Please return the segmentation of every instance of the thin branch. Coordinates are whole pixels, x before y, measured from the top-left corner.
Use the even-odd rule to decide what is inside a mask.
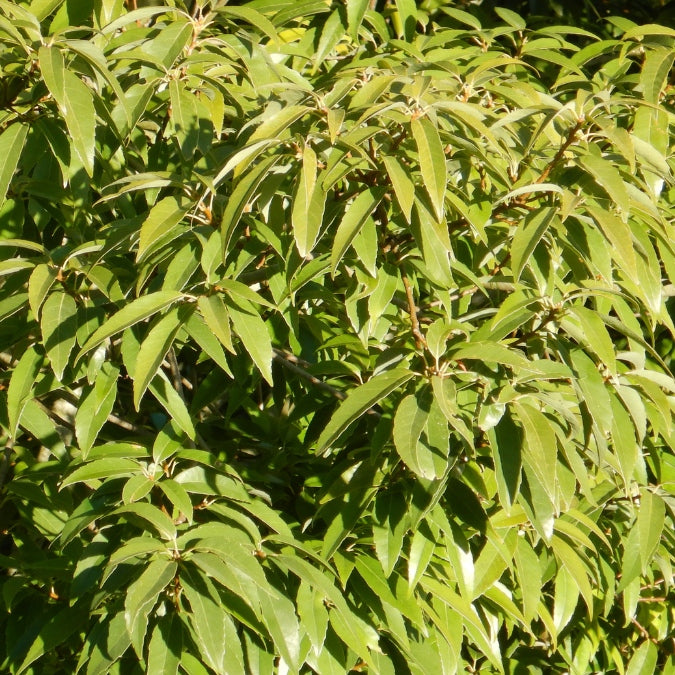
[[[174,388],[184,403],[185,401],[185,396],[182,381],[182,376],[180,372],[180,368],[173,347],[171,347],[167,353],[167,358]]]
[[[417,349],[421,351],[425,349],[427,345],[425,337],[420,331],[417,311],[411,286],[403,265],[402,263],[400,266],[400,271],[406,294],[408,305],[408,311],[411,319],[412,333],[415,339]]]
[[[341,401],[347,397],[344,393],[319,379],[300,366],[301,361],[293,355],[278,349],[274,349],[274,360],[303,379],[309,382],[317,388],[330,394]]]
[[[535,182],[537,184],[545,182],[554,168],[562,158],[565,152],[574,141],[579,130],[583,127],[584,121],[583,119],[578,119],[575,125],[570,131],[566,139],[553,158],[545,168]],[[524,197],[528,195],[523,195]]]

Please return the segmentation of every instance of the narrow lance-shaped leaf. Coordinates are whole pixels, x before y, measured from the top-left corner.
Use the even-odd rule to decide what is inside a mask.
[[[356,41],[358,38],[358,32],[369,4],[369,0],[346,0],[348,26],[351,37]]]
[[[447,181],[447,171],[445,155],[439,134],[437,129],[428,118],[411,120],[411,131],[419,152],[420,167],[425,186],[433,205],[436,217],[440,221],[444,219],[444,198]]]
[[[134,376],[134,406],[139,409],[140,401],[148,386],[151,382],[170,348],[177,334],[193,307],[181,305],[172,308],[152,327],[142,343],[138,354]]]
[[[229,314],[227,308],[221,298],[216,295],[211,295],[207,296],[199,296],[198,303],[199,310],[205,321],[208,327],[226,349],[232,353],[236,353],[232,341]]]
[[[641,496],[637,519],[637,526],[639,534],[640,548],[640,556],[643,574],[645,573],[661,541],[661,537],[665,523],[666,510],[664,500],[658,495],[644,489]]]
[[[157,483],[166,496],[174,507],[186,517],[189,523],[192,523],[192,519],[193,509],[191,500],[188,494],[185,490],[182,485],[171,479],[161,480]]]
[[[162,673],[162,675],[177,675],[180,662],[180,656],[182,652],[182,623],[174,611],[159,618],[153,630],[148,649],[147,672],[152,673]]]
[[[181,573],[181,583],[184,596],[189,603],[191,611],[188,615],[197,637],[202,657],[216,672],[231,675],[236,675],[227,666],[228,637],[230,632],[227,625],[233,623],[224,607],[214,599],[217,593],[211,581],[194,569],[190,569],[189,573]]]
[[[108,363],[104,363],[98,372],[93,387],[84,396],[80,402],[75,418],[75,430],[78,443],[85,459],[113,408],[117,392],[117,380],[120,370]]]
[[[10,435],[15,438],[17,433],[22,412],[30,396],[44,357],[36,351],[35,347],[29,347],[24,353],[15,367],[10,380],[7,395],[7,410]]]
[[[237,303],[230,299],[227,301],[229,315],[236,333],[240,338],[243,345],[268,383],[273,384],[271,366],[273,355],[271,340],[265,323],[253,307]]]
[[[431,452],[420,439],[429,415],[428,398],[423,396],[409,395],[401,401],[395,415],[393,433],[394,442],[397,452],[408,468],[420,476],[426,478],[435,478],[435,474]]]
[[[382,189],[369,188],[358,195],[348,207],[336,231],[331,253],[331,274],[334,275],[337,267],[354,238],[358,233],[366,220],[373,212],[383,197],[384,193]]]
[[[140,297],[131,302],[120,310],[90,336],[83,346],[77,358],[81,358],[84,354],[98,346],[106,339],[152,316],[182,297],[182,294],[176,291],[158,291]]]
[[[39,317],[42,304],[50,289],[57,277],[58,273],[58,269],[50,264],[42,263],[36,266],[31,274],[28,285],[28,299],[31,310],[35,318]]]
[[[415,187],[409,172],[398,157],[392,156],[384,156],[383,161],[387,170],[388,175],[394,189],[395,195],[404,216],[409,224],[411,221],[411,214],[414,201]]]
[[[94,164],[96,115],[93,100],[92,91],[71,71],[66,68],[61,51],[56,47],[44,47],[39,48],[39,56],[40,68],[46,84],[50,92],[56,101],[63,115],[71,137],[74,148],[89,176],[93,175]]]
[[[61,380],[76,340],[77,320],[76,321],[77,307],[75,301],[68,293],[57,291],[50,294],[45,301],[42,308],[41,325],[44,346],[51,363],[52,368],[57,378]]]
[[[80,482],[84,482],[114,477],[130,476],[141,471],[139,463],[134,460],[116,457],[106,457],[94,460],[76,469],[62,480],[61,484],[61,488]]]
[[[171,196],[159,201],[153,206],[140,228],[139,242],[136,259],[140,262],[151,252],[170,241],[180,233],[180,229],[177,227],[187,212],[189,207],[183,205],[178,198]]]
[[[148,615],[159,599],[162,592],[175,576],[177,568],[177,563],[167,559],[157,559],[150,562],[142,573],[128,588],[125,595],[125,623],[134,649],[140,658],[144,657],[144,643],[149,636],[145,633],[148,628]]]
[[[412,378],[415,373],[403,368],[397,368],[377,375],[367,382],[350,391],[347,396],[322,432],[317,442],[316,453],[321,455],[332,446],[349,426],[383,398]]]
[[[555,434],[547,417],[532,406],[524,403],[516,402],[514,408],[523,427],[524,433],[523,462],[529,465],[532,472],[536,475],[552,502],[555,503],[556,492],[557,443]]]
[[[222,235],[223,259],[225,259],[229,250],[229,244],[235,229],[247,204],[252,197],[253,193],[260,184],[270,172],[275,163],[282,158],[277,155],[263,160],[247,173],[245,177],[239,180],[228,200],[222,220]]]
[[[317,182],[317,156],[310,146],[306,146],[303,155],[303,163],[299,178],[293,205],[292,215],[293,233],[300,256],[306,257],[312,250],[315,244],[323,218],[326,194],[322,188],[321,181]]]
[[[0,136],[0,156],[2,159],[2,166],[0,166],[0,209],[4,203],[11,180],[18,165],[28,131],[28,125],[15,123],[9,126]]]

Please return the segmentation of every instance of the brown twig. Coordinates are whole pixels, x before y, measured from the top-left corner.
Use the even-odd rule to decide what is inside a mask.
[[[578,132],[582,127],[584,123],[584,119],[578,119],[576,123],[569,133],[563,144],[535,182],[537,184],[545,182],[548,178],[551,172],[562,158],[565,152],[574,141]]]
[[[306,363],[297,358],[296,356],[279,349],[274,349],[273,359],[303,379],[309,382],[317,388],[330,394],[342,401],[346,396],[344,393],[316,377],[299,365],[301,363]]]
[[[417,314],[417,309],[414,298],[412,288],[404,268],[403,264],[400,264],[400,270],[401,276],[405,290],[408,304],[408,310],[410,317],[413,337],[414,337],[417,349],[421,351],[425,349],[427,345],[426,340],[419,327],[419,322]]]

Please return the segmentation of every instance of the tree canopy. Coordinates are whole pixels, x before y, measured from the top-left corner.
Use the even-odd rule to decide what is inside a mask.
[[[12,673],[366,673],[675,672],[675,503],[673,313],[675,275],[673,155],[675,29],[620,13],[601,22],[584,2],[576,21],[565,2],[512,3],[511,7],[431,1],[277,0],[134,3],[0,0],[0,358],[0,422],[5,449],[0,467],[0,634],[0,670]]]

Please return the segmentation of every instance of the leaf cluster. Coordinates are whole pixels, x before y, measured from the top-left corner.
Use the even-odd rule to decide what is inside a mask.
[[[0,422],[6,447],[0,467],[1,669],[11,673],[267,673],[646,672],[675,670],[673,590],[675,495],[673,337],[675,266],[673,28],[616,18],[602,38],[581,27],[532,23],[504,7],[489,24],[453,3],[390,2],[375,12],[366,0],[128,3],[0,0],[0,359]]]

